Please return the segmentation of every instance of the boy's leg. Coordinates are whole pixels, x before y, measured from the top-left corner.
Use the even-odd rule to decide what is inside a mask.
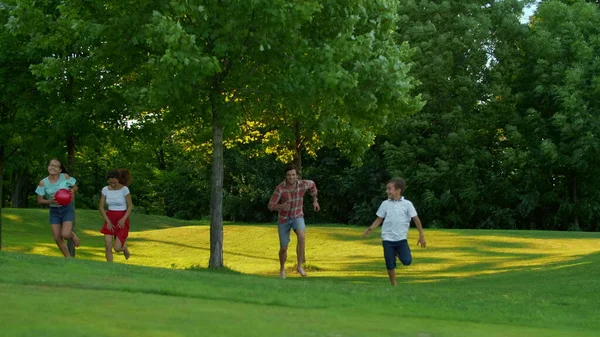
[[[387,241],[382,242],[384,253],[384,257],[387,271],[390,282],[392,286],[396,286],[397,282],[395,273],[396,265],[396,250],[397,242]]]
[[[403,265],[407,266],[411,264],[412,262],[412,257],[409,245],[407,240],[401,240],[398,245],[397,247],[397,251],[398,257]]]
[[[389,269],[387,270],[389,279],[392,286],[396,286],[397,284],[396,276],[395,273],[395,269]]]

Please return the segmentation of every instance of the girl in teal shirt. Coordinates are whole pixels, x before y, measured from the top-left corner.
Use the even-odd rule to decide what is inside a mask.
[[[80,240],[73,231],[73,223],[75,215],[73,201],[68,205],[62,206],[57,203],[54,198],[54,194],[60,189],[69,189],[72,194],[78,190],[75,178],[71,177],[67,174],[64,165],[57,159],[55,158],[49,161],[48,170],[49,176],[41,180],[36,190],[38,204],[49,205],[50,213],[50,223],[55,242],[65,257],[71,257],[64,239],[72,239],[77,248],[80,244]]]

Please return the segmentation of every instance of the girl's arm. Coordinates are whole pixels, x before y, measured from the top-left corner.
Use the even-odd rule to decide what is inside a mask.
[[[44,199],[44,194],[39,194],[41,193],[45,193],[44,184],[43,179],[39,184],[36,190],[37,196],[37,203],[43,205],[47,205],[54,204],[55,202],[54,198],[49,200]]]
[[[114,226],[110,220],[111,219],[107,216],[105,208],[105,203],[106,197],[102,192],[101,195],[99,202],[99,210],[106,222],[108,229],[112,231]]]
[[[123,219],[127,219],[130,215],[132,213],[133,207],[131,195],[129,192],[125,197],[126,198],[127,206],[127,210],[123,218]]]
[[[67,186],[70,191],[72,196],[74,195],[74,193],[78,191],[78,186],[76,185],[76,181],[77,182],[75,178],[66,173],[60,173],[63,175],[67,182]]]
[[[106,222],[110,224],[110,220],[106,214],[105,205],[106,196],[102,193],[99,201],[99,210],[102,216],[105,220]]]
[[[119,220],[118,221],[117,225],[119,228],[123,228],[125,224],[125,223],[132,211],[133,207],[133,206],[130,193],[128,193],[125,197],[127,204],[127,210],[124,216]]]
[[[55,203],[54,199],[48,200],[44,199],[44,197],[40,195],[37,195],[37,203],[43,205],[48,205],[53,204]]]

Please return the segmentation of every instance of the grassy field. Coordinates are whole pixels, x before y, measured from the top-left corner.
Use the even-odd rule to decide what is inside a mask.
[[[600,289],[600,233],[509,231],[430,230],[426,232],[429,248],[416,249],[414,231],[409,239],[413,247],[413,266],[398,268],[399,287],[388,286],[378,232],[368,239],[359,238],[363,228],[343,226],[310,226],[307,232],[308,278],[293,277],[283,280],[277,278],[277,235],[274,225],[225,224],[224,256],[228,271],[207,271],[209,232],[208,224],[134,214],[132,218],[133,231],[129,241],[132,257],[128,262],[119,254],[112,265],[104,262],[103,239],[98,231],[102,223],[96,211],[77,211],[77,225],[82,244],[76,260],[62,259],[52,239],[45,210],[4,209],[3,249],[0,259],[0,326],[12,336],[55,336],[67,334],[79,336],[379,336],[596,336],[600,328],[598,293]],[[292,248],[289,259],[296,258]]]

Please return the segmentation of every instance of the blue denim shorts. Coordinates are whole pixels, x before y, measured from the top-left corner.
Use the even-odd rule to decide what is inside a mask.
[[[287,247],[290,241],[290,233],[291,229],[295,230],[305,230],[305,222],[303,217],[296,218],[287,219],[285,223],[278,223],[278,230],[280,243],[280,247]]]
[[[407,266],[412,263],[412,257],[410,249],[407,240],[401,240],[399,241],[382,241],[386,266],[388,270],[396,269],[396,258],[400,259],[403,265]]]
[[[75,217],[75,212],[73,202],[72,202],[66,206],[49,207],[50,209],[50,214],[49,218],[50,224],[61,224],[65,222],[73,222]]]

